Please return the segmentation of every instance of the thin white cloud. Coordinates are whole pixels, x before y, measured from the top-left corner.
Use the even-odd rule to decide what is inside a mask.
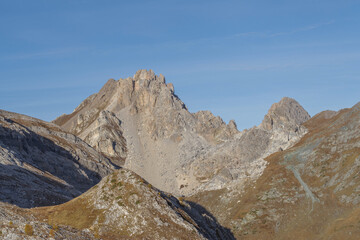
[[[333,24],[335,21],[333,20],[331,21],[330,21],[322,23],[314,24],[300,28],[295,29],[290,31],[278,32],[268,33],[270,32],[250,32],[238,33],[233,36],[235,37],[262,37],[266,38],[273,37],[295,34],[301,32],[305,32],[320,28],[327,25]]]
[[[301,32],[305,32],[320,28],[327,25],[333,24],[336,21],[330,21],[328,22],[322,23],[310,25],[305,27],[296,29],[291,31],[283,32],[274,33],[269,35],[269,37],[273,37],[285,35],[289,35]]]

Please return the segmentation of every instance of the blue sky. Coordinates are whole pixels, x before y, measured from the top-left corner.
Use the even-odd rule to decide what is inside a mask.
[[[131,76],[139,69],[153,69],[157,74],[163,73],[168,81],[174,84],[176,93],[185,103],[190,111],[209,110],[226,120],[235,119],[239,129],[249,128],[260,123],[271,104],[278,101],[284,96],[294,97],[312,115],[327,109],[337,110],[341,108],[350,107],[360,100],[360,1],[334,0],[232,1],[193,0],[189,1],[160,1],[56,0],[1,0],[0,5],[0,108],[29,115],[46,120],[51,120],[64,113],[69,113],[90,94],[97,92],[109,78],[119,79]]]

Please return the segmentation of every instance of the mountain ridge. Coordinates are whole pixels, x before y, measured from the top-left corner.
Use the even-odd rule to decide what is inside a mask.
[[[22,229],[28,225],[33,226],[38,239],[53,235],[60,238],[85,239],[112,239],[147,238],[150,234],[159,238],[223,239],[289,239],[296,235],[298,239],[356,239],[360,232],[359,189],[360,148],[359,144],[360,102],[351,108],[336,111],[324,111],[311,117],[295,99],[285,97],[271,106],[260,125],[239,132],[233,120],[226,124],[219,116],[215,116],[209,111],[189,112],[186,106],[174,92],[174,86],[166,81],[163,75],[157,75],[151,70],[139,70],[133,77],[117,80],[111,79],[96,93],[87,98],[69,115],[63,115],[49,123],[23,115],[0,110],[0,178],[5,180],[1,193],[1,201],[8,202],[22,207],[49,206],[25,210],[6,203],[0,203],[0,224],[3,230],[0,235],[13,239],[30,239]],[[20,191],[10,192],[17,185]],[[35,193],[33,198],[25,192]],[[170,236],[165,227],[171,228]]]
[[[225,226],[231,227],[232,231],[237,239],[291,239],[295,234],[300,239],[358,239],[360,215],[358,209],[360,203],[358,181],[359,158],[360,154],[357,140],[360,136],[359,129],[360,104],[356,104],[351,108],[343,109],[338,112],[325,111],[318,114],[303,124],[310,130],[304,137],[289,149],[272,154],[265,159],[268,164],[262,175],[253,183],[249,183],[242,192],[232,189],[217,190],[206,192],[201,192],[188,199],[200,203],[216,216],[219,222]]]
[[[19,114],[0,110],[0,177],[2,186],[0,192],[0,238],[17,240],[24,239],[99,239],[114,239],[145,238],[154,237],[166,239],[170,228],[172,237],[198,239],[234,239],[230,231],[222,227],[211,214],[205,211],[199,206],[191,206],[184,200],[178,199],[167,193],[160,191],[136,174],[129,170],[116,168],[111,161],[93,149],[79,138],[69,133],[65,132],[55,124]],[[94,171],[89,172],[84,166]]]
[[[260,126],[240,132],[237,128],[235,121],[230,121],[227,125],[219,116],[215,116],[209,111],[199,111],[195,113],[190,113],[183,102],[174,93],[174,86],[166,81],[163,75],[157,75],[151,70],[138,70],[134,76],[116,81],[112,79],[107,82],[98,93],[92,95],[81,103],[70,115],[63,115],[53,121],[66,130],[76,134],[110,159],[109,152],[122,157],[125,167],[133,170],[161,189],[177,194],[191,195],[200,189],[221,188],[231,181],[241,173],[233,167],[229,167],[234,161],[247,165],[250,169],[263,168],[265,163],[260,159],[274,152],[289,147],[299,139],[307,130],[299,124],[310,118],[308,114],[295,100],[288,98],[282,99],[278,105],[273,105]],[[214,156],[205,158],[226,158],[224,164],[217,160],[217,167],[208,169],[208,163],[204,164],[202,160],[209,153]],[[104,121],[99,117],[100,113],[113,114],[117,122]],[[109,129],[119,128],[125,130],[110,134],[108,129],[100,132],[96,130],[100,124]],[[265,147],[257,150],[245,141],[255,141],[263,142]],[[239,160],[230,152],[236,152],[236,148],[240,148],[247,153]],[[108,142],[101,146],[95,145],[102,139],[101,134],[106,135]],[[265,124],[266,118],[277,120],[274,130],[270,124]],[[221,144],[226,145],[227,153],[221,153]],[[89,136],[96,136],[92,141]],[[255,151],[262,153],[255,155]],[[280,127],[281,122],[286,124]],[[222,173],[220,177],[216,172]],[[292,108],[297,108],[292,113]],[[120,143],[121,147],[115,148]]]

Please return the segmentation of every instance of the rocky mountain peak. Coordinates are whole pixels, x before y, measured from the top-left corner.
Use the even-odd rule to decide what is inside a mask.
[[[239,132],[233,119],[227,125],[220,116],[216,116],[209,111],[201,111],[194,113],[190,113],[183,102],[174,94],[174,86],[170,83],[166,83],[163,75],[157,75],[151,70],[138,70],[133,77],[108,81],[100,91],[83,102],[74,113],[60,117],[55,122],[68,131],[77,135],[111,160],[114,164],[126,167],[141,175],[155,186],[175,194],[190,194],[203,187],[207,189],[219,189],[234,179],[241,181],[241,176],[250,169],[263,169],[265,165],[263,158],[281,149],[285,149],[295,143],[307,130],[299,125],[309,118],[307,112],[293,99],[285,98],[271,107],[261,126],[251,129],[247,132]],[[258,170],[252,171],[258,173]]]
[[[235,130],[237,130],[237,125],[235,121],[236,120],[231,119],[228,124],[229,128]]]
[[[141,69],[136,72],[132,79],[135,90],[139,90],[140,88],[145,87],[146,89],[151,88],[156,88],[153,90],[158,90],[163,87],[165,86],[165,78],[162,74],[156,75],[155,74],[153,70],[151,70]]]
[[[156,78],[154,71],[150,69],[151,70],[142,69],[140,70],[138,70],[135,74],[133,78],[135,80],[152,80]]]
[[[260,126],[261,127],[266,130],[270,130],[274,128],[283,128],[287,125],[300,125],[305,122],[311,118],[307,111],[294,99],[287,97],[283,97],[279,102],[272,105]]]

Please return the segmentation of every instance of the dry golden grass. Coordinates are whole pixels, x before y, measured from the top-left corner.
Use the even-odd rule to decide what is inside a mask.
[[[25,227],[25,229],[24,230],[26,235],[31,236],[35,233],[34,232],[33,228],[30,224],[26,224]]]
[[[101,216],[102,210],[95,209],[87,204],[86,199],[82,198],[78,198],[60,205],[49,207],[33,208],[33,213],[41,219],[46,220],[49,224],[57,226],[58,225],[67,225],[77,229],[82,229],[91,227],[93,223],[97,217]]]

